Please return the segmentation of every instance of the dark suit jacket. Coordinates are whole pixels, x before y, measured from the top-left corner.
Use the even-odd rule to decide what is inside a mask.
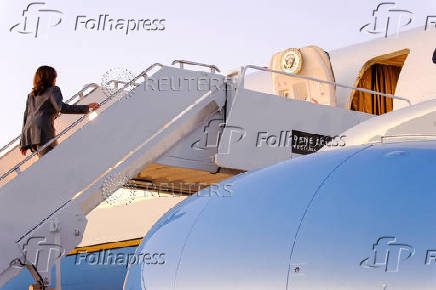
[[[56,86],[52,86],[44,91],[43,93],[36,96],[29,94],[27,98],[26,109],[24,113],[24,117],[20,144],[20,148],[25,149],[29,149],[35,145],[43,145],[55,136],[54,120],[58,115],[58,113],[71,114],[84,114],[89,112],[89,105],[69,105],[63,102],[63,99],[60,88]]]
[[[436,48],[433,54],[433,58],[432,59],[435,64],[436,64]]]

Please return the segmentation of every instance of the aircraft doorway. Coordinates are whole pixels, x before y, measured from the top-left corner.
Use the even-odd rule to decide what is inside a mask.
[[[356,82],[355,86],[359,88],[364,88],[386,94],[395,94],[396,87],[398,82],[399,76],[405,61],[410,51],[409,49],[405,49],[393,53],[379,56],[368,61],[362,69]],[[354,111],[358,111],[365,112],[370,114],[379,115],[389,112],[393,110],[393,99],[375,94],[371,94],[358,91],[354,91],[351,98],[350,109]]]

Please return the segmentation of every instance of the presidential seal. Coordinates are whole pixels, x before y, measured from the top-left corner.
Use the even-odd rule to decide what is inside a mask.
[[[303,58],[301,53],[299,49],[297,49],[291,48],[286,50],[282,53],[281,62],[281,69],[286,72],[288,73],[292,73],[297,74],[301,71],[303,63]]]

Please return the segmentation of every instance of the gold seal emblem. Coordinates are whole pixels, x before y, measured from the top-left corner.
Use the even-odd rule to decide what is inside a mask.
[[[301,52],[297,49],[291,48],[286,50],[282,53],[281,62],[281,69],[286,72],[291,73],[297,74],[301,71],[303,63],[303,58]]]

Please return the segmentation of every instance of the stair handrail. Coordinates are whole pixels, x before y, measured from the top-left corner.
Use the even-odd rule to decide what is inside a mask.
[[[68,104],[77,97],[79,97],[79,99],[76,103],[81,100],[85,97],[94,92],[99,86],[98,84],[94,83],[88,83],[90,84],[86,84],[80,91],[75,94],[69,99],[64,103],[66,103]],[[91,88],[92,88],[92,90],[85,94],[84,93]]]
[[[118,88],[119,84],[123,84],[123,85],[127,83],[127,82],[119,80],[113,79],[109,81],[105,84],[108,85],[114,83],[116,89]]]
[[[160,63],[154,63],[145,70],[139,74],[131,80],[129,82],[125,82],[124,86],[112,94],[107,98],[100,103],[100,105],[103,105],[110,100],[113,96],[117,94],[126,88],[133,85],[134,86],[136,87],[140,84],[136,84],[137,80],[141,78],[142,77],[146,78],[149,71],[155,68],[157,66],[162,67],[164,66]]]
[[[406,98],[397,96],[395,95],[378,92],[367,89],[361,88],[340,84],[340,83],[323,80],[311,77],[298,75],[297,74],[280,71],[267,68],[253,65],[248,65],[241,68],[242,69],[239,81],[238,87],[244,88],[244,85],[246,70],[251,68],[257,70],[271,72],[289,76],[308,80],[316,82],[328,84],[343,88],[355,90],[367,93],[374,94],[386,97],[403,101],[408,102],[409,106],[413,105],[410,100]]]
[[[72,100],[78,97],[79,97],[79,101],[93,92],[99,87],[98,85],[94,83],[90,83],[90,84],[85,85],[80,91],[75,94],[69,99],[65,102],[65,103],[69,104]],[[0,154],[15,143],[17,140],[21,138],[21,134],[14,138],[5,145],[0,149]],[[92,91],[91,91],[86,94],[84,94],[84,92],[92,87]]]
[[[211,73],[220,72],[221,72],[219,68],[215,65],[212,65],[201,63],[185,60],[174,60],[172,63],[172,65],[174,65],[178,63],[180,64],[180,68],[182,69],[184,68],[184,64],[200,66],[205,67],[207,67],[211,69]]]
[[[20,173],[20,167],[32,158],[37,154],[42,151],[53,142],[58,139],[66,133],[84,120],[89,114],[89,113],[83,115],[51,139],[37,150],[32,153],[24,159],[12,167],[6,172],[0,176],[0,181],[4,180],[10,173],[15,172]],[[100,106],[102,106],[127,87],[133,85],[138,86],[134,83],[141,77],[146,77],[148,72],[152,69],[157,66],[163,67],[163,65],[159,63],[154,63],[144,71],[141,73],[115,92],[111,94],[100,103]]]

